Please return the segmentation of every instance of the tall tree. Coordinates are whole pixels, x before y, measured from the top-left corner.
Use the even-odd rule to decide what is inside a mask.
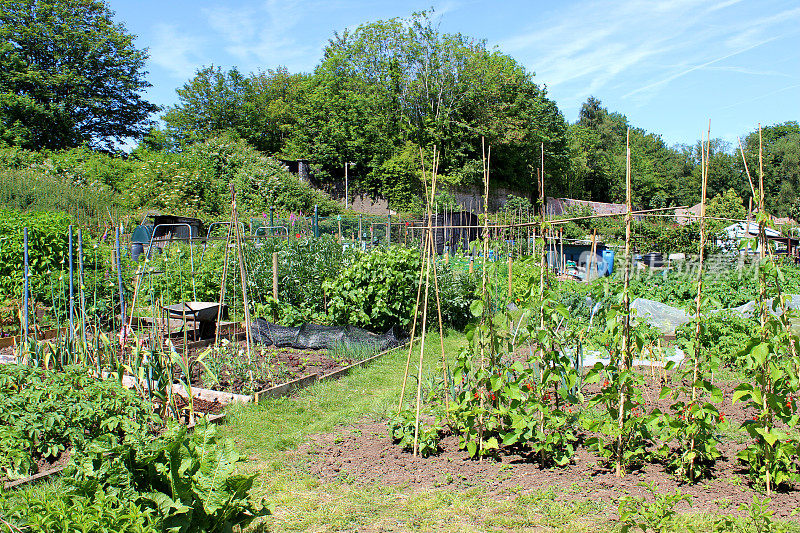
[[[167,110],[163,117],[169,135],[176,143],[190,143],[229,131],[238,131],[247,119],[244,108],[248,81],[235,67],[226,73],[219,67],[210,66],[198,70],[194,77],[176,90],[179,103]]]
[[[531,179],[531,167],[538,166],[539,142],[545,142],[548,176],[554,184],[563,184],[567,166],[566,123],[557,107],[533,81],[532,76],[510,56],[487,50],[485,43],[462,35],[440,33],[427,13],[417,13],[410,18],[373,22],[334,36],[326,47],[323,60],[313,74],[309,89],[298,113],[301,128],[295,129],[288,144],[290,152],[297,156],[316,159],[331,175],[338,176],[345,161],[354,161],[361,184],[372,190],[392,191],[395,199],[408,196],[396,187],[396,183],[414,183],[413,175],[398,178],[398,172],[408,168],[408,156],[421,146],[428,151],[435,145],[441,154],[439,173],[442,183],[453,185],[469,185],[480,180],[480,140],[483,135],[492,147],[492,166],[497,182],[529,190],[535,189],[535,179]]]
[[[97,0],[0,0],[0,139],[12,144],[35,149],[60,149],[86,144],[95,148],[112,149],[127,138],[140,136],[148,131],[151,125],[148,119],[158,108],[142,98],[140,92],[149,86],[144,69],[147,52],[134,47],[134,36],[128,33],[123,25],[112,21],[113,14],[104,2]]]

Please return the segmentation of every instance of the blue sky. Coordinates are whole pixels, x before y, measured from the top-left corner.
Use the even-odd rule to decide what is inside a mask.
[[[150,101],[166,106],[176,103],[175,89],[185,83],[199,67],[213,64],[249,72],[285,65],[291,71],[312,71],[332,33],[378,19],[407,16],[412,12],[434,7],[442,32],[458,32],[487,40],[488,45],[511,55],[536,75],[536,82],[546,86],[569,122],[576,120],[581,103],[592,94],[611,110],[626,114],[633,124],[662,135],[669,144],[695,142],[711,120],[712,136],[732,141],[762,124],[800,120],[800,3],[795,0],[702,0],[518,1],[496,2],[461,0],[418,1],[318,0],[233,0],[229,1],[183,0],[109,0],[109,4],[131,33],[138,35],[137,46],[149,48]]]

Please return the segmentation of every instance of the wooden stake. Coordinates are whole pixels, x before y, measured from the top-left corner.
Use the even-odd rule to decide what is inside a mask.
[[[482,279],[482,299],[484,306],[483,314],[481,320],[481,326],[485,325],[488,309],[492,305],[488,298],[487,289],[487,278],[486,263],[488,259],[489,227],[488,199],[489,189],[489,167],[491,148],[490,146],[487,154],[485,148],[485,139],[482,137],[482,156],[484,179],[484,221],[483,244]],[[480,410],[478,430],[478,436],[479,460],[482,460],[484,421],[483,413],[485,404],[485,396],[481,390],[480,399]],[[485,339],[480,338],[481,367],[482,371],[485,369],[486,362],[485,357]]]
[[[596,254],[597,246],[596,240],[597,230],[593,228],[592,238],[591,251],[586,273],[586,282],[589,283],[590,281],[590,276],[594,275],[594,271],[595,269],[594,265],[596,258]]]
[[[252,384],[254,379],[252,368],[252,353],[251,355],[252,339],[250,313],[247,286],[246,268],[243,255],[241,228],[239,227],[235,191],[233,183],[231,183],[232,210],[233,230],[235,235],[240,274],[246,327],[245,326],[246,349],[249,368],[249,377]]]
[[[419,449],[419,433],[421,406],[421,396],[422,370],[424,355],[425,338],[427,330],[427,319],[428,301],[430,282],[430,264],[434,257],[435,252],[433,235],[430,231],[426,243],[426,247],[430,246],[430,252],[427,254],[428,258],[425,265],[426,275],[422,323],[422,328],[420,346],[420,352],[418,364],[417,386],[415,428],[413,450],[413,455],[417,457]],[[432,173],[431,199],[435,199],[435,187],[437,163],[437,154],[434,147],[434,155]]]
[[[763,147],[761,126],[759,123],[759,214],[758,218],[759,224],[759,247],[760,251],[759,256],[760,262],[763,262],[767,245],[765,226],[766,215],[765,211],[763,175]],[[762,336],[762,340],[767,341],[766,321],[767,323],[766,282],[763,276],[763,269],[759,265],[760,281],[759,303],[761,308],[760,321]],[[767,398],[772,387],[771,380],[767,367],[766,360],[762,366],[763,377],[768,389],[762,393],[762,412],[770,413],[767,403]],[[765,459],[766,483],[766,493],[769,498],[771,494],[772,482],[770,475],[771,461],[771,454],[767,453]],[[768,413],[765,430],[767,433],[771,432],[771,418]],[[771,450],[771,446],[766,449]]]
[[[699,265],[697,279],[696,314],[695,340],[691,396],[693,404],[697,399],[697,390],[696,383],[698,379],[701,348],[700,342],[701,324],[701,311],[704,259],[704,251],[706,236],[706,203],[707,185],[710,156],[710,120],[709,125],[707,143],[705,149],[701,146],[702,155],[701,158],[701,174],[702,178],[701,193],[699,260]],[[689,465],[688,472],[690,480],[693,479],[693,472],[694,458],[692,458]],[[694,436],[690,442],[690,452],[694,450],[695,444]]]
[[[624,260],[623,313],[623,332],[622,345],[623,359],[621,366],[622,371],[628,370],[631,361],[630,330],[630,298],[629,294],[630,274],[630,256],[632,207],[630,149],[629,143],[630,135],[629,129],[626,138],[626,213],[625,218],[626,236]],[[623,456],[623,432],[625,417],[625,404],[627,396],[627,385],[620,382],[620,395],[618,409],[618,436],[616,446],[616,476],[621,478],[624,474],[624,469],[622,464]]]

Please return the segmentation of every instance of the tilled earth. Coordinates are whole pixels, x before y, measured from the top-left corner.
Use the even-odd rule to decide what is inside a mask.
[[[682,483],[661,464],[647,464],[621,478],[603,464],[601,457],[579,445],[571,465],[564,468],[543,468],[528,457],[509,452],[500,454],[498,458],[470,459],[467,451],[459,449],[457,435],[447,435],[440,442],[440,454],[426,458],[415,457],[391,442],[386,422],[365,422],[353,426],[343,427],[332,433],[313,436],[299,453],[307,458],[311,473],[326,481],[341,479],[367,484],[407,485],[423,489],[434,487],[449,487],[460,489],[478,486],[485,487],[491,495],[501,498],[518,491],[535,491],[552,487],[559,498],[596,500],[614,505],[623,495],[646,496],[649,492],[639,484],[646,481],[655,483],[660,493],[679,491],[692,496],[692,511],[731,514],[743,514],[736,509],[740,503],[751,503],[754,495],[764,498],[763,492],[749,484],[747,473],[735,456],[749,442],[746,433],[727,431],[719,448],[723,456],[716,463],[711,477],[693,484]],[[720,408],[732,431],[753,414],[739,404],[731,405],[730,399],[735,383],[721,383],[725,398]],[[800,489],[772,493],[771,507],[779,517],[787,517],[800,506]],[[646,374],[647,384],[643,394],[647,411],[657,406],[665,411],[671,401],[657,399],[661,388],[658,376]],[[597,387],[584,387],[584,394],[589,398]],[[584,440],[592,435],[579,429],[578,435]],[[681,503],[679,508],[689,509],[688,505]]]

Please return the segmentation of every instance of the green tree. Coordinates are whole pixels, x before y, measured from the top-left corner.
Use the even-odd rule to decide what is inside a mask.
[[[779,216],[785,216],[792,213],[793,205],[797,203],[800,190],[800,125],[796,120],[762,128],[764,181],[766,206],[768,210]],[[757,191],[758,187],[759,149],[759,135],[757,130],[749,134],[744,141],[744,146],[749,170]],[[736,163],[741,165],[741,159]]]
[[[411,191],[392,182],[399,172],[407,177],[408,142],[429,152],[434,145],[440,152],[439,174],[442,185],[471,185],[480,180],[481,136],[492,146],[492,171],[496,181],[526,189],[536,187],[530,169],[538,165],[540,143],[544,142],[548,179],[562,187],[568,166],[566,124],[558,108],[532,80],[532,75],[509,56],[486,49],[485,43],[459,34],[442,34],[434,27],[428,14],[419,12],[408,19],[395,19],[370,23],[334,36],[326,47],[323,60],[313,74],[297,115],[302,128],[295,128],[288,143],[288,153],[318,161],[329,175],[339,177],[345,160],[357,163],[357,175],[351,178],[369,191],[386,191],[391,202],[406,202]]]
[[[97,0],[0,0],[0,139],[14,145],[35,149],[58,149],[78,146],[83,144],[102,149],[113,149],[127,138],[141,136],[150,129],[149,116],[159,108],[141,98],[140,91],[150,86],[145,77],[144,65],[148,54],[134,46],[134,36],[128,33],[123,25],[112,21],[113,14],[104,2]]]
[[[709,200],[706,207],[706,215],[712,217],[743,220],[747,218],[747,211],[740,196],[733,189],[729,189],[723,193],[718,194]],[[707,225],[710,234],[716,234],[734,222],[723,220],[709,220]]]
[[[248,81],[235,67],[226,73],[219,67],[210,66],[200,69],[192,79],[176,90],[179,103],[167,110],[163,117],[168,135],[178,144],[193,142],[231,131],[238,133],[246,118],[244,111]]]

